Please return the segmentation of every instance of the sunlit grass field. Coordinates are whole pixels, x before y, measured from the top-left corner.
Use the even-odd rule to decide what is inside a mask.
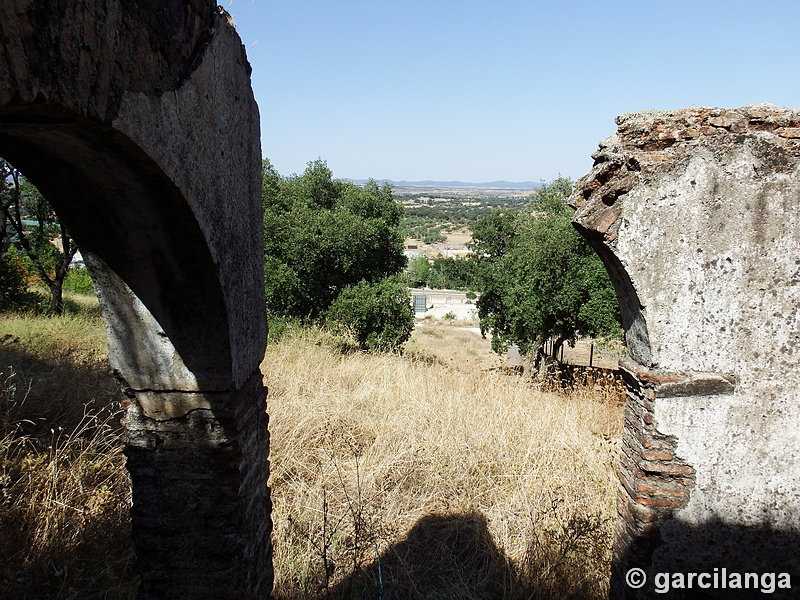
[[[314,598],[323,590],[342,598],[603,598],[607,595],[610,538],[616,488],[616,466],[621,425],[621,399],[617,390],[585,389],[569,394],[537,392],[519,377],[502,376],[469,359],[463,329],[442,327],[438,337],[418,333],[405,356],[344,353],[325,333],[306,330],[292,332],[268,349],[263,368],[269,388],[272,441],[272,478],[275,530],[276,598]],[[443,361],[441,343],[449,336],[465,360]],[[436,342],[432,351],[426,350],[426,336]]]
[[[619,393],[601,387],[581,389],[570,394],[538,392],[520,377],[509,377],[489,368],[496,360],[476,334],[442,324],[433,334],[418,331],[403,355],[370,355],[355,351],[351,343],[317,330],[291,328],[268,348],[262,367],[269,390],[272,449],[271,458],[276,580],[274,598],[298,600],[309,598],[509,598],[604,598],[607,592],[621,410]],[[133,599],[136,587],[128,519],[130,496],[119,426],[121,395],[105,361],[105,333],[95,307],[88,303],[64,317],[0,316],[0,585],[0,597],[27,599]]]

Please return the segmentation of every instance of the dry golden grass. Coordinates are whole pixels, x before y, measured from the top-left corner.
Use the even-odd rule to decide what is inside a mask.
[[[417,347],[411,356],[344,354],[320,332],[291,333],[269,348],[263,366],[270,392],[272,476],[275,530],[276,598],[292,599],[322,597],[353,598],[603,598],[607,592],[610,535],[616,487],[615,471],[621,422],[620,398],[596,393],[567,395],[534,391],[519,378],[502,377],[478,368],[450,368]]]
[[[486,368],[497,360],[477,334],[462,329],[437,325],[429,335],[418,331],[405,356],[355,353],[350,343],[316,331],[292,331],[268,349],[263,366],[270,392],[275,537],[276,598],[287,600],[311,598],[578,599],[604,597],[607,590],[610,534],[616,485],[615,467],[621,420],[618,398],[601,390],[581,387],[569,395],[536,392],[519,377],[505,377]],[[106,368],[102,323],[94,317],[67,316],[58,318],[0,317],[0,533],[0,597],[28,599],[127,599],[135,596],[128,518],[130,498],[118,423],[118,391]]]
[[[472,241],[472,232],[467,228],[463,228],[445,232],[447,239],[446,244],[451,245],[460,245],[465,246]]]
[[[479,322],[460,322],[456,325],[445,321],[427,317],[415,328],[409,341],[404,348],[405,356],[425,362],[436,363],[466,372],[496,368],[504,362],[504,358],[492,351],[490,339],[482,338],[478,330]]]
[[[0,317],[0,509],[0,597],[25,599],[134,598],[136,581],[132,572],[133,556],[129,536],[130,483],[124,465],[119,418],[119,388],[108,373],[102,322],[92,316],[37,317],[16,315]]]

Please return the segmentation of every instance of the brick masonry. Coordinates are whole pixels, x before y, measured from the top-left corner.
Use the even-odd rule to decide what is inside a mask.
[[[677,438],[659,432],[656,426],[654,409],[660,395],[666,393],[677,384],[703,392],[712,381],[721,390],[728,390],[733,384],[728,382],[728,388],[721,385],[718,380],[728,381],[713,374],[691,377],[684,375],[658,373],[630,361],[622,361],[621,370],[626,385],[627,395],[619,474],[620,483],[617,502],[618,519],[616,524],[613,549],[612,598],[635,598],[624,580],[625,573],[632,567],[645,568],[649,566],[653,551],[661,543],[660,528],[679,509],[686,506],[695,483],[695,469],[677,454]]]
[[[142,407],[141,399],[155,394],[132,392],[124,423],[128,440],[126,452],[133,485],[133,536],[137,551],[138,570],[147,574],[140,587],[140,597],[161,597],[168,588],[171,597],[230,600],[251,597],[252,590],[270,590],[272,585],[270,499],[267,485],[269,440],[267,427],[266,390],[257,371],[240,391],[202,394],[213,408],[192,409],[184,415],[163,419],[148,417]],[[252,402],[253,398],[262,398],[260,403]]]

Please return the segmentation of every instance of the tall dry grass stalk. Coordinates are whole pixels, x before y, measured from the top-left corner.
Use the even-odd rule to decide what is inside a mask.
[[[119,388],[109,374],[105,357],[103,325],[97,318],[72,316],[56,317],[4,316],[0,321],[0,511],[0,597],[26,599],[127,599],[135,597],[136,579],[132,571],[133,556],[129,536],[130,483],[124,465],[119,417]]]
[[[518,378],[503,377],[477,368],[454,368],[425,358],[424,348],[415,347],[414,356],[346,354],[322,332],[293,332],[269,348],[263,366],[270,392],[272,476],[275,530],[276,599],[327,598],[604,598],[607,592],[610,535],[616,487],[616,467],[621,421],[620,399],[591,393],[562,394],[537,392]]]

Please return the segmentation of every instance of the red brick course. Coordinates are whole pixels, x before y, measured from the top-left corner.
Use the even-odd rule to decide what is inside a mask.
[[[687,503],[694,485],[695,469],[677,455],[677,438],[660,433],[656,427],[654,412],[657,401],[655,389],[662,384],[681,381],[679,376],[663,375],[633,369],[624,371],[628,397],[625,414],[625,428],[622,441],[621,462],[619,473],[618,519],[614,549],[616,560],[621,560],[637,541],[657,537],[661,524]]]

